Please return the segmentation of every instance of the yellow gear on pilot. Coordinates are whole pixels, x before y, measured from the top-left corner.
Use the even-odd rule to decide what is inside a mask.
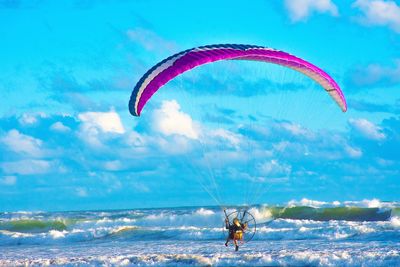
[[[238,240],[242,240],[243,238],[243,232],[240,230],[239,230],[235,232],[234,235],[234,239]]]

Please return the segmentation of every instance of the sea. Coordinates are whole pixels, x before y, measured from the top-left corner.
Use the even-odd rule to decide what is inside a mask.
[[[400,202],[383,202],[376,200],[323,202],[304,199],[279,205],[257,205],[249,207],[237,206],[226,207],[228,213],[244,209],[255,217],[256,224],[248,227],[256,227],[256,233],[251,240],[240,245],[239,251],[235,251],[232,243],[225,247],[224,213],[221,207],[189,207],[142,209],[49,212],[37,211],[0,212],[0,266],[400,266]]]

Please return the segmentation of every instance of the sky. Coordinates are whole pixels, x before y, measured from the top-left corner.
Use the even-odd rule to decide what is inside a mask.
[[[182,206],[250,204],[262,203],[279,204],[304,198],[322,201],[337,201],[375,199],[399,202],[400,147],[400,2],[387,0],[291,0],[221,1],[92,1],[0,0],[0,211],[41,210],[119,209]],[[254,44],[282,50],[302,58],[322,68],[334,78],[342,89],[348,104],[348,111],[344,114],[319,85],[300,73],[279,66],[257,62],[227,61],[204,65],[181,75],[162,87],[146,105],[140,117],[130,116],[128,109],[129,98],[135,84],[148,69],[170,55],[196,46],[223,43]]]

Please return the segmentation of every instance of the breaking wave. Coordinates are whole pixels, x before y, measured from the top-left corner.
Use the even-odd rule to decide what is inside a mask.
[[[377,200],[353,202],[325,202],[303,199],[299,201],[291,201],[285,205],[261,205],[252,207],[248,210],[257,220],[257,233],[252,241],[241,248],[239,253],[232,253],[232,248],[223,246],[224,235],[223,228],[224,214],[219,207],[147,209],[129,210],[100,211],[52,212],[4,212],[0,214],[0,266],[20,265],[115,266],[127,265],[158,266],[208,266],[212,265],[225,266],[288,266],[292,265],[303,266],[386,266],[400,265],[400,250],[397,245],[400,240],[400,206],[394,202],[381,202]],[[229,207],[229,211],[242,207]]]
[[[44,212],[10,212],[0,213],[0,245],[33,244],[47,244],[89,241],[125,240],[130,241],[153,240],[220,240],[224,238],[223,227],[223,213],[219,207],[205,207],[203,208],[183,208],[161,209],[135,210],[65,212],[48,213]],[[255,237],[256,240],[276,240],[323,239],[327,240],[346,239],[381,239],[388,235],[397,240],[399,237],[400,217],[398,217],[400,209],[395,204],[381,203],[374,200],[374,208],[365,201],[358,202],[330,203],[314,201],[304,199],[298,202],[292,201],[285,206],[269,206],[265,205],[253,207],[249,210],[255,217],[258,223],[258,233]]]

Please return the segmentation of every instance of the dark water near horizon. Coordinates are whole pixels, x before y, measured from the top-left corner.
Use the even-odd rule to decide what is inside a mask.
[[[327,203],[312,201],[295,203],[279,206],[270,206],[266,205],[251,207],[250,211],[257,220],[257,232],[252,241],[243,245],[238,252],[234,252],[232,245],[224,247],[223,223],[224,215],[220,207],[196,207],[102,211],[38,212],[0,212],[0,266],[51,265],[78,266],[225,266],[400,266],[400,204],[393,202],[381,202],[374,200],[357,202]]]

